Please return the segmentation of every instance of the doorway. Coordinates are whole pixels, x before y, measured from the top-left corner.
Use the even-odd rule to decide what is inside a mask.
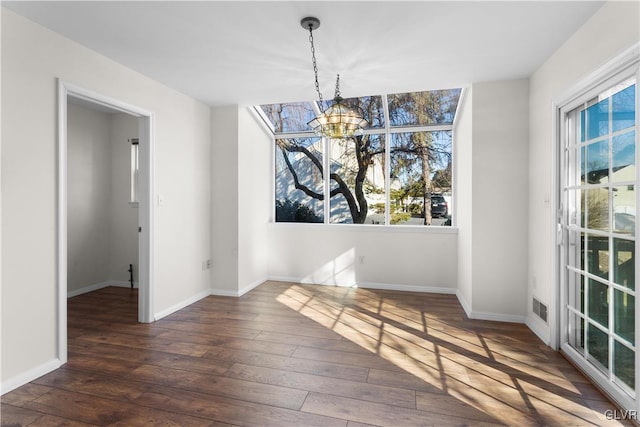
[[[136,176],[138,169],[134,149],[138,141],[138,118],[118,111],[69,96],[67,110],[67,290],[68,298],[109,286],[137,288],[138,258],[138,231],[139,227]],[[137,293],[133,293],[135,302],[137,307]]]
[[[148,323],[154,321],[153,296],[154,285],[153,268],[153,158],[154,147],[153,128],[153,113],[117,100],[63,81],[58,81],[58,177],[57,181],[58,199],[57,225],[58,245],[57,273],[58,295],[58,338],[58,356],[62,364],[67,362],[67,300],[69,231],[67,221],[69,205],[68,180],[68,142],[67,137],[68,103],[79,104],[99,110],[122,113],[137,119],[137,145],[136,150],[138,166],[137,177],[137,222],[139,226],[137,231],[138,287],[138,322]]]
[[[635,255],[638,244],[636,213],[638,202],[638,99],[638,66],[628,66],[596,82],[588,89],[560,109],[559,196],[559,230],[558,253],[561,315],[560,336],[562,350],[627,411],[639,409],[637,394],[640,356],[638,346],[639,329],[637,289],[635,285],[638,260]]]

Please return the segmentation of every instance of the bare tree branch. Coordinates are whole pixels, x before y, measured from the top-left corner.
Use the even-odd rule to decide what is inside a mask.
[[[332,191],[330,197],[339,194],[343,194],[348,204],[352,218],[356,224],[356,220],[359,216],[359,211],[355,199],[352,194],[347,185],[341,177],[335,173],[330,173],[330,179],[333,179],[338,184],[339,188]]]
[[[300,152],[306,155],[318,169],[323,177],[323,166],[319,159],[305,147],[297,145],[290,144],[286,146],[280,146],[281,149],[290,152]]]
[[[357,137],[354,141],[356,145],[356,155],[358,166],[358,170],[355,179],[355,186],[354,190],[360,210],[357,213],[357,217],[353,217],[354,223],[364,223],[368,209],[368,203],[367,203],[363,188],[371,158],[368,148],[369,144],[369,138]],[[363,145],[363,139],[365,139],[365,143]]]
[[[289,171],[291,173],[294,180],[294,184],[295,188],[304,192],[308,196],[318,200],[324,200],[324,195],[319,193],[315,192],[308,187],[300,183],[298,176],[286,153],[286,149],[281,147],[280,147],[286,164]]]

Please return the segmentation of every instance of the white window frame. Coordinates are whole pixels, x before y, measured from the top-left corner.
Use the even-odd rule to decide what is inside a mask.
[[[451,135],[452,184],[451,189],[453,203],[455,206],[455,161],[454,157],[455,149],[454,127],[455,123],[455,116],[452,123],[448,124],[405,126],[398,126],[392,127],[389,120],[388,95],[381,95],[385,119],[384,127],[363,130],[363,135],[384,135],[385,151],[385,224],[343,224],[330,222],[330,198],[325,198],[323,205],[323,212],[324,218],[323,223],[295,223],[316,226],[356,227],[387,228],[394,230],[407,229],[411,231],[420,230],[436,230],[440,231],[449,230],[456,230],[457,222],[456,210],[451,217],[451,226],[398,225],[390,224],[391,217],[390,212],[390,166],[391,162],[390,143],[391,134],[448,131]],[[283,138],[307,138],[318,137],[312,130],[307,131],[283,133],[276,133],[269,119],[260,106],[255,106],[254,110],[273,135],[272,142],[272,151],[275,152],[276,139]],[[330,181],[329,174],[324,175],[323,190],[325,195],[330,194]],[[329,153],[330,143],[328,138],[322,137],[323,154]],[[275,196],[275,162],[272,162],[272,192]],[[459,109],[466,91],[462,87],[455,111]],[[272,220],[274,224],[292,224],[275,221],[275,201],[272,201]],[[323,170],[329,170],[329,155],[323,155]],[[314,101],[312,105],[317,106]]]
[[[562,219],[565,215],[563,206],[560,174],[561,168],[560,162],[562,158],[559,151],[563,149],[565,139],[571,130],[567,129],[565,117],[582,104],[605,91],[614,84],[635,76],[636,80],[636,105],[639,101],[638,96],[640,92],[640,43],[637,43],[576,84],[552,103],[552,124],[554,131],[551,151],[555,172],[552,177],[552,186],[551,233],[553,275],[556,289],[551,301],[554,308],[550,313],[550,324],[557,326],[551,329],[551,346],[555,349],[560,349],[613,400],[624,409],[640,413],[640,351],[636,350],[635,357],[635,396],[631,396],[624,388],[612,383],[610,377],[592,366],[580,353],[569,344],[568,317],[568,297],[563,286],[564,263],[562,242],[569,237],[562,226]],[[636,347],[640,347],[640,298],[635,298],[635,336]],[[636,128],[640,126],[640,109],[636,108]],[[640,258],[636,256],[635,269],[636,273],[640,268]],[[640,150],[636,150],[636,165],[640,164]],[[640,193],[636,193],[636,206],[640,206]],[[636,229],[636,253],[638,248],[638,233]],[[638,129],[635,136],[638,138]]]
[[[129,202],[132,207],[137,208],[139,205],[139,138],[132,138],[129,140],[130,144],[130,157],[131,161],[130,168],[130,200]]]

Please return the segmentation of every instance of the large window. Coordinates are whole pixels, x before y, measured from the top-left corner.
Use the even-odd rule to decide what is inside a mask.
[[[452,127],[461,89],[444,90],[352,98],[345,101],[348,105],[361,109],[369,125],[362,135],[346,140],[336,140],[317,137],[306,124],[320,111],[317,103],[307,102],[262,105],[257,109],[273,130],[275,143],[275,217],[277,222],[297,222],[388,225],[451,225],[452,203]]]

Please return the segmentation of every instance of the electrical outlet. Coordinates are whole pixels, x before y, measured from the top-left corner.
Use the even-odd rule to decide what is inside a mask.
[[[359,256],[359,264],[365,264],[365,256]]]
[[[211,261],[210,259],[205,261],[206,269],[210,269],[211,267]]]

